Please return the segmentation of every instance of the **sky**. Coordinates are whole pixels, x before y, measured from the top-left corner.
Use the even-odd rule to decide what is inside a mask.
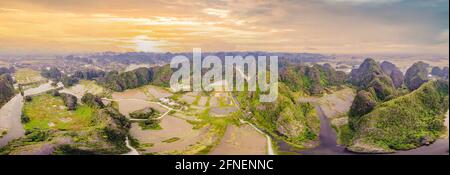
[[[204,51],[263,51],[302,52],[336,54],[424,54],[449,56],[449,0],[443,0],[196,0],[126,0],[19,0],[7,1],[1,0],[0,5],[0,54],[77,53],[112,51],[119,52],[141,51],[146,52],[175,52],[190,51],[194,48],[200,48]]]

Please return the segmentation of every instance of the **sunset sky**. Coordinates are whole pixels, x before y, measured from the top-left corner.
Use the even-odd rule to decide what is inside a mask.
[[[205,51],[274,51],[348,54],[383,53],[430,54],[448,55],[449,43],[449,0],[269,0],[201,0],[197,1],[183,0],[65,0],[0,0],[0,54],[67,53],[115,51],[120,52],[131,51],[164,52],[192,51],[195,46]]]

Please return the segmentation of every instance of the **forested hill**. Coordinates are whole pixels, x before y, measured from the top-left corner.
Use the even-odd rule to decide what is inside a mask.
[[[388,152],[393,150],[410,149],[418,147],[432,142],[438,138],[445,129],[444,122],[444,115],[448,109],[449,101],[449,82],[446,80],[434,80],[422,85],[420,88],[407,95],[399,97],[376,106],[370,113],[350,120],[351,124],[354,128],[354,135],[353,142],[349,149],[358,152]]]
[[[15,93],[13,84],[13,80],[11,76],[8,74],[3,74],[1,75],[0,76],[0,107],[4,105],[7,102],[13,97]]]
[[[123,91],[127,89],[130,89],[138,87],[149,84],[153,84],[159,86],[168,87],[169,85],[170,78],[172,74],[172,70],[169,65],[159,66],[148,68],[143,67],[131,71],[120,73],[116,71],[107,72],[106,75],[97,79],[99,84],[115,91]]]

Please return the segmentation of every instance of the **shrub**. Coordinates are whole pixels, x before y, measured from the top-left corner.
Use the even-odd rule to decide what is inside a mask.
[[[24,114],[22,114],[21,117],[21,123],[25,124],[29,122],[30,120],[30,118]]]

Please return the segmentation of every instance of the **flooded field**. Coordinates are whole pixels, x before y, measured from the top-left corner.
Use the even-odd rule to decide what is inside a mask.
[[[155,99],[157,99],[169,97],[173,94],[171,93],[167,90],[163,88],[155,86],[149,85],[147,86],[143,87],[146,89],[147,89],[148,94]]]
[[[104,88],[96,84],[95,81],[93,81],[81,80],[80,83],[65,89],[61,90],[60,92],[71,94],[75,96],[80,99],[85,93],[90,93],[96,95],[100,94],[106,91]]]
[[[167,109],[155,103],[154,103],[147,101],[136,99],[123,99],[117,101],[119,108],[119,112],[124,115],[129,117],[129,113],[146,108],[146,107],[150,107],[156,110],[161,114],[167,112]]]
[[[194,103],[200,94],[197,92],[190,92],[183,94],[179,100],[188,104],[194,104]]]
[[[249,125],[240,125],[242,126],[229,125],[225,134],[220,144],[215,147],[210,154],[213,155],[266,155],[267,144],[266,137],[258,132]]]
[[[226,116],[231,114],[232,113],[237,111],[239,109],[236,107],[233,106],[229,107],[212,107],[210,110],[210,114],[217,117],[226,117]]]
[[[165,89],[160,87],[149,85],[138,88],[126,90],[123,92],[116,92],[112,93],[112,98],[115,99],[135,99],[146,100],[157,101],[161,98],[169,97],[173,95],[172,93]]]
[[[143,130],[139,127],[137,123],[133,123],[130,132],[131,136],[132,136],[140,142],[141,147],[139,150],[144,153],[154,153],[165,154],[177,152],[181,152],[187,149],[191,146],[200,142],[202,138],[206,136],[208,129],[207,127],[199,129],[193,129],[193,125],[189,124],[186,120],[181,119],[168,115],[162,119],[160,125],[163,128],[160,130]]]
[[[116,92],[112,93],[112,97],[114,100],[127,99],[135,99],[144,100],[148,100],[150,99],[142,90],[138,89],[132,89],[122,92]]]

